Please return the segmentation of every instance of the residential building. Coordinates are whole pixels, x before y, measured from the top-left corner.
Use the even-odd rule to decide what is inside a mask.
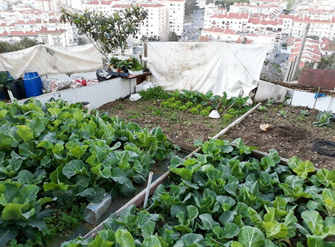
[[[67,33],[67,30],[56,30],[58,29],[53,30],[45,28],[42,28],[38,33],[39,40],[46,44],[51,45],[49,46],[66,47],[70,46],[69,42],[69,37]]]
[[[160,2],[166,6],[167,8],[167,20],[169,24],[170,28],[170,31],[175,33],[176,35],[180,37],[182,35],[183,31],[183,27],[185,15],[185,0],[161,0]]]
[[[244,26],[248,23],[249,15],[248,13],[232,13],[228,12],[227,14],[216,14],[209,17],[205,16],[204,23],[204,28],[217,27],[217,28],[230,29],[234,31],[242,31]]]
[[[288,2],[285,0],[250,0],[250,4],[253,5],[259,5],[259,6],[263,5],[267,5],[271,4],[279,6],[283,9],[287,9]]]
[[[321,54],[322,56],[326,56],[335,54],[335,45],[333,41],[329,39],[324,37],[324,38],[321,39],[320,44]]]
[[[302,68],[304,67],[306,62],[319,62],[321,59],[321,55],[320,42],[317,40],[315,40],[307,38],[305,43],[300,62],[299,67]],[[297,56],[298,56],[300,49],[302,41],[302,39],[296,38],[298,39],[294,39],[293,47],[291,51],[291,53],[289,57],[289,61],[294,61]],[[288,43],[288,45],[292,46],[292,43]]]
[[[335,33],[335,17],[332,17],[326,20],[324,19],[311,19],[313,18],[302,16],[304,17],[298,17],[298,16],[293,18],[292,32],[292,36],[294,37],[298,37],[302,38],[304,34],[305,28],[308,22],[309,24],[310,22],[310,27],[308,33],[309,37],[310,36],[326,37],[333,40]]]

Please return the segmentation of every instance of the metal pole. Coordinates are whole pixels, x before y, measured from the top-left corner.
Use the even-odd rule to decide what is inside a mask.
[[[299,66],[302,55],[306,40],[308,32],[310,25],[310,23],[306,23],[308,24],[306,25],[304,34],[302,42],[300,48],[297,60],[295,66],[291,75],[290,81],[292,81],[293,80],[297,70]]]

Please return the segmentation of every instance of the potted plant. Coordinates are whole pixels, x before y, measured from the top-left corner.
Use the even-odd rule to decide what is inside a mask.
[[[134,75],[138,75],[143,73],[143,69],[144,69],[140,62],[135,58],[133,57],[128,59],[129,63],[128,61],[129,69],[129,73]]]

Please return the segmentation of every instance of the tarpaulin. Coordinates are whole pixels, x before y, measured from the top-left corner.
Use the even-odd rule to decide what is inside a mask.
[[[65,74],[92,71],[102,68],[102,56],[92,44],[80,46],[63,48],[59,47],[52,47],[44,45],[39,45],[15,52],[5,53],[0,54],[0,71],[9,71],[11,75],[15,78],[23,77],[25,72],[37,72],[41,75],[58,74]]]
[[[216,94],[221,95],[226,91],[229,97],[238,96],[243,90],[244,96],[248,95],[257,85],[268,48],[264,45],[236,44],[230,44],[222,42],[147,42],[147,55],[148,67],[155,78],[154,85],[161,86],[167,90],[181,89],[196,90],[205,93],[211,90]]]

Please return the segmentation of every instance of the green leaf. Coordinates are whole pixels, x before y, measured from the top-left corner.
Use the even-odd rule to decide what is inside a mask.
[[[322,237],[314,235],[307,235],[307,246],[310,247],[324,247],[324,240],[323,242],[324,237]]]
[[[132,236],[128,231],[123,229],[118,229],[115,234],[116,242],[122,247],[135,247],[135,242]]]
[[[335,216],[335,190],[328,189],[324,189],[321,195],[324,202],[324,205],[326,209],[328,216]]]
[[[243,246],[244,247],[257,247],[262,246],[264,245],[265,237],[263,233],[257,228],[248,226],[243,226],[240,230],[240,231],[238,235],[238,242],[242,244]]]
[[[149,222],[148,222],[141,227],[141,232],[143,239],[145,239],[150,236],[154,234],[155,227],[156,223],[151,221]]]
[[[146,238],[145,239],[143,242],[143,247],[159,247],[163,246],[161,244],[161,242],[157,236],[154,236],[152,235]]]
[[[249,216],[250,218],[254,226],[255,226],[260,229],[264,228],[263,227],[263,221],[259,214],[252,208],[250,207],[248,208]]]
[[[319,169],[316,174],[317,179],[319,182],[327,187],[330,187],[335,188],[335,170],[330,171],[330,170],[323,168],[321,169]]]
[[[203,214],[199,215],[199,217],[202,223],[202,226],[207,230],[212,230],[213,232],[214,227],[219,226],[221,225],[219,223],[214,221],[211,214],[205,213],[207,214]]]
[[[318,212],[314,210],[310,210],[312,211],[304,211],[301,215],[302,218],[311,231],[314,235],[322,235],[323,233],[323,222],[322,218]]]
[[[86,169],[84,162],[80,160],[71,160],[70,162],[66,163],[62,170],[62,173],[69,179],[73,176],[78,174],[87,175],[89,174],[87,170]]]
[[[26,170],[22,170],[18,173],[17,178],[18,182],[25,183],[29,184],[30,183],[34,180],[34,176],[30,171]]]
[[[34,144],[30,142],[31,143],[24,143],[20,145],[19,146],[19,154],[23,156],[25,158],[31,158],[39,156],[44,152],[41,150],[37,150]]]
[[[37,194],[39,191],[39,187],[36,185],[25,185],[19,189],[19,193],[18,194],[19,198],[23,199],[24,200],[28,200],[28,202],[32,202],[32,201],[36,200],[37,196]]]
[[[8,227],[2,227],[1,225],[0,230],[0,246],[7,246],[8,242],[12,240],[13,239],[15,239],[19,232],[17,229],[13,229]]]
[[[133,185],[131,181],[127,181],[129,182],[120,185],[120,192],[125,196],[130,196],[134,195],[135,191],[136,193],[136,189]]]
[[[96,187],[94,188],[88,188],[86,189],[82,192],[77,195],[79,195],[83,197],[86,197],[89,202],[96,203],[100,203],[103,199],[105,195],[105,189],[101,187]]]
[[[31,216],[33,215],[35,210],[33,209],[24,213],[25,212],[21,211],[29,205],[29,203],[21,204],[14,203],[10,203],[6,205],[2,212],[2,220],[8,221],[12,221],[12,220],[16,221],[21,220],[27,220]]]
[[[129,178],[128,178],[126,173],[121,169],[118,167],[111,169],[111,178],[116,182],[120,184],[124,184],[130,182]]]
[[[235,216],[238,213],[235,211],[226,211],[228,212],[224,212],[220,215],[219,220],[222,225],[227,224],[225,223],[231,222],[233,221]]]
[[[7,146],[16,147],[18,146],[21,140],[20,139],[19,135],[17,134],[18,128],[15,126],[11,127],[10,124],[5,124],[0,127],[0,143]]]
[[[174,247],[178,247],[193,246],[191,247],[200,246],[195,244],[200,244],[204,239],[204,237],[203,236],[199,234],[189,233],[184,235],[178,240],[174,246]]]
[[[231,239],[238,235],[240,231],[240,228],[235,224],[231,222],[224,224],[223,235],[223,237],[227,239]]]
[[[17,125],[18,130],[17,132],[20,137],[25,141],[23,142],[28,142],[30,140],[34,138],[33,131],[31,128],[25,125]]]

